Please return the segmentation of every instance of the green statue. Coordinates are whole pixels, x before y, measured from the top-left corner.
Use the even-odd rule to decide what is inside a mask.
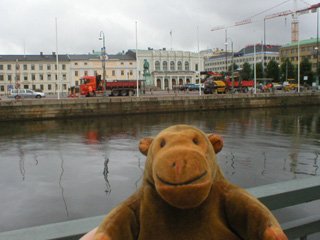
[[[149,69],[149,63],[146,58],[145,60],[144,58],[144,66],[143,64],[144,68],[144,75],[149,75],[150,74]]]

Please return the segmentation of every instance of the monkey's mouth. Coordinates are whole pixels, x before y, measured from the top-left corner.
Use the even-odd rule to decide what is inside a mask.
[[[200,179],[207,174],[207,171],[204,172],[200,175],[190,180],[180,183],[172,183],[165,180],[161,178],[157,175],[158,180],[159,180],[163,183],[167,185],[174,186],[181,186],[188,185]]]

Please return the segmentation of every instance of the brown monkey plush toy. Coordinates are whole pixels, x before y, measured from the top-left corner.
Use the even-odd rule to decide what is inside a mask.
[[[139,146],[141,153],[147,156],[144,172],[142,185],[134,194],[108,214],[98,229],[95,235],[95,240],[129,240],[133,239],[146,240],[174,240],[178,239],[189,240],[237,240],[241,239],[256,240],[288,240],[278,222],[269,210],[254,197],[243,189],[236,186],[227,181],[217,163],[216,154],[223,148],[223,141],[220,136],[213,134],[206,134],[197,128],[186,125],[175,125],[160,132],[158,136],[141,139]]]

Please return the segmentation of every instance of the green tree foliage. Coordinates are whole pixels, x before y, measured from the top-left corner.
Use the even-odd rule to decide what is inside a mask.
[[[312,70],[312,64],[309,60],[308,58],[304,58],[301,62],[300,65],[300,80],[310,85],[312,84],[313,78],[313,74],[314,74]],[[309,77],[307,81],[303,81],[305,76]]]
[[[257,76],[255,77],[259,78],[263,78],[263,66],[261,62],[259,63],[257,63],[256,66],[256,72]]]
[[[250,78],[251,71],[251,67],[249,63],[245,62],[243,65],[242,76],[243,80],[249,80]]]
[[[234,72],[238,70],[237,69],[240,67],[235,63],[233,63],[233,70]],[[232,70],[232,66],[231,64],[228,68],[228,72],[231,72]]]
[[[267,70],[266,74],[267,78],[272,78],[274,82],[275,81],[279,81],[279,77],[280,73],[278,63],[274,60],[270,60],[267,66]]]
[[[287,79],[291,79],[296,78],[295,72],[295,68],[291,61],[287,58],[286,58],[284,62],[281,64],[280,68],[280,72],[282,81],[285,81]]]
[[[256,63],[256,78],[263,78],[263,66],[261,62],[260,63]],[[254,79],[254,68],[251,73],[251,78]]]

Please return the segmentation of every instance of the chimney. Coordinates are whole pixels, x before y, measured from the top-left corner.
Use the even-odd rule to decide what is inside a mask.
[[[52,52],[52,55],[55,56],[57,54],[54,52]]]
[[[40,52],[40,56],[43,56],[43,52]]]

